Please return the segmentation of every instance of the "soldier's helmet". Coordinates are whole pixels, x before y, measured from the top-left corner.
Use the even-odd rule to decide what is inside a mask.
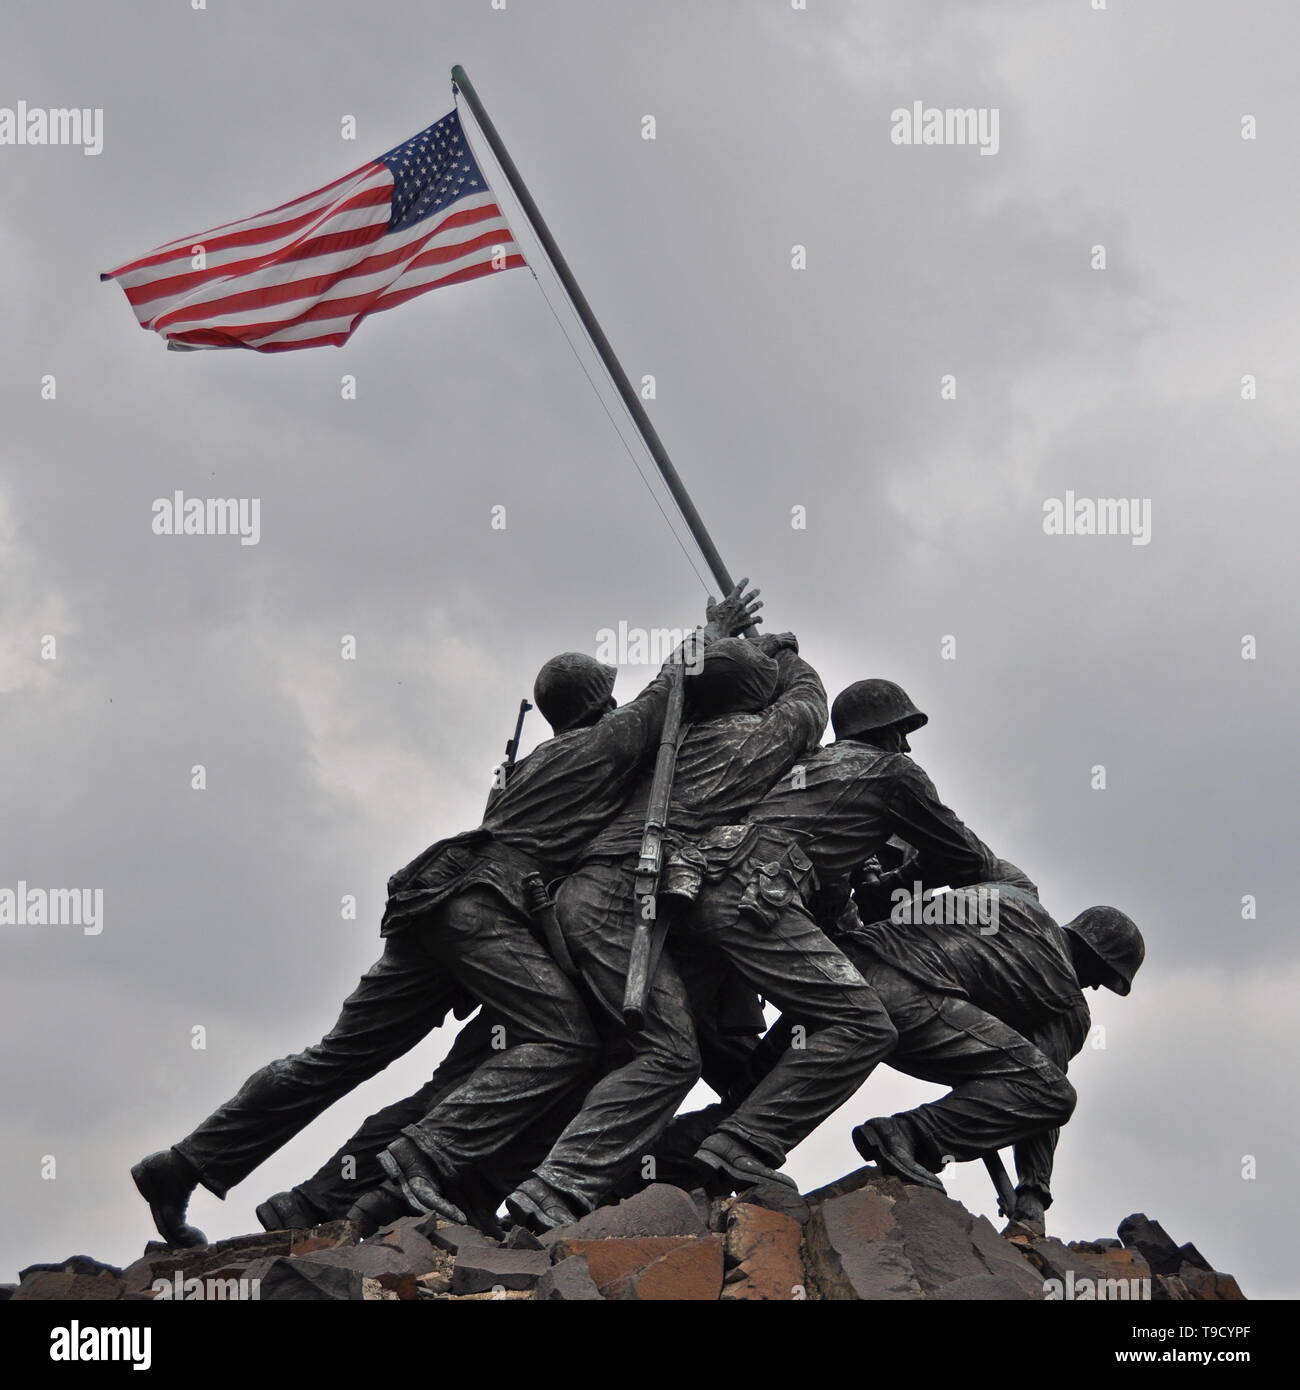
[[[686,689],[692,719],[701,720],[714,718],[725,714],[762,711],[771,703],[778,688],[780,673],[777,662],[763,652],[759,644],[742,638],[723,638],[705,647],[702,661],[693,673],[688,666]]]
[[[1125,913],[1111,906],[1097,906],[1086,909],[1063,927],[1078,936],[1110,970],[1113,978],[1103,982],[1114,992],[1123,996],[1130,993],[1133,978],[1145,958],[1145,944],[1138,927]]]
[[[906,735],[928,723],[928,716],[917,709],[904,690],[896,683],[883,679],[874,678],[856,682],[845,688],[834,700],[831,711],[832,725],[837,738],[848,738],[891,725],[899,725]]]
[[[594,723],[608,709],[618,669],[583,653],[565,652],[551,658],[540,669],[534,685],[534,703],[557,734]]]

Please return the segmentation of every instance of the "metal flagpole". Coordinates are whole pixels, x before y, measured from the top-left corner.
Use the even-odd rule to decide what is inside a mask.
[[[734,588],[732,578],[666,449],[568,265],[510,155],[462,65],[452,67],[453,86],[463,94],[476,121],[565,290],[575,310],[640,433],[664,481],[724,596]]]

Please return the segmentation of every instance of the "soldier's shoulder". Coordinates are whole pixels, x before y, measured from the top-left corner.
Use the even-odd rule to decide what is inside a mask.
[[[930,798],[937,798],[936,790],[933,782],[922,766],[907,754],[902,752],[887,752],[881,754],[880,773],[914,789]]]

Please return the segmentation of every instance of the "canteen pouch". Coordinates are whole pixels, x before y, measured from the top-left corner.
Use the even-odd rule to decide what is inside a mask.
[[[685,844],[673,851],[669,856],[661,872],[658,889],[660,895],[673,897],[688,903],[697,900],[708,866],[706,855],[702,849],[692,844]]]

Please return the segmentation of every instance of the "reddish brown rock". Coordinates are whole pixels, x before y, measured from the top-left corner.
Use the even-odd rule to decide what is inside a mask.
[[[680,1245],[699,1237],[683,1236],[667,1236],[624,1239],[564,1240],[552,1245],[550,1253],[552,1260],[557,1262],[572,1255],[582,1255],[586,1257],[591,1276],[599,1288],[643,1267]]]
[[[816,1208],[807,1228],[805,1250],[810,1280],[821,1297],[834,1300],[898,1301],[938,1297],[968,1299],[986,1297],[1038,1300],[1043,1298],[1042,1276],[1031,1267],[1017,1247],[1002,1239],[984,1217],[976,1218],[960,1204],[935,1190],[869,1174],[864,1186],[825,1201]]]
[[[1192,1300],[1201,1301],[1245,1301],[1245,1296],[1233,1276],[1219,1271],[1204,1270],[1190,1263],[1183,1263],[1178,1276]]]
[[[607,1284],[599,1286],[602,1296],[609,1301],[718,1301],[722,1289],[724,1254],[723,1237],[711,1234],[701,1237],[688,1237],[663,1255]]]
[[[806,1280],[800,1251],[802,1235],[800,1223],[791,1216],[746,1202],[736,1202],[728,1209],[725,1244],[727,1271],[721,1296],[724,1301],[758,1300],[765,1301],[794,1301],[806,1296]]]
[[[360,1228],[357,1223],[345,1220],[337,1220],[303,1231],[292,1231],[289,1254],[295,1256],[322,1250],[358,1244],[360,1237]]]
[[[1151,1301],[1157,1291],[1149,1264],[1137,1250],[1094,1242],[1076,1242],[1068,1246],[1051,1237],[1028,1242],[1023,1252],[1041,1275],[1044,1283],[1043,1296],[1047,1301]]]

